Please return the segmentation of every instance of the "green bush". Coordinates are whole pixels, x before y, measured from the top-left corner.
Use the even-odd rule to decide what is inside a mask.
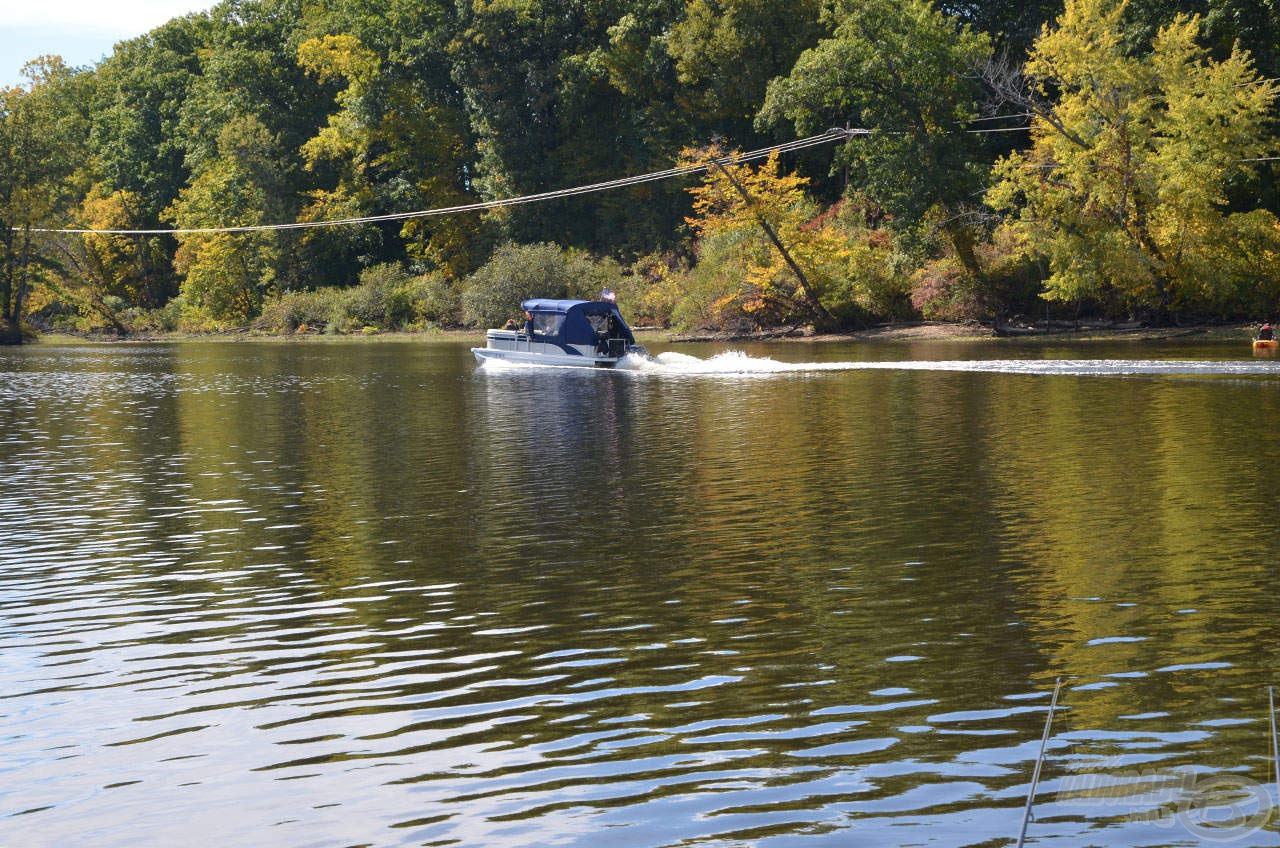
[[[145,323],[147,329],[163,332],[176,332],[182,325],[185,306],[185,300],[180,296],[176,296],[163,306],[147,311],[140,318],[139,323]]]
[[[397,293],[410,278],[402,266],[392,263],[385,263],[365,269],[361,274],[359,284],[340,293],[331,320],[340,332],[360,332],[366,327],[393,329],[412,321],[412,310]]]
[[[682,278],[689,270],[687,261],[673,253],[653,253],[637,259],[622,279],[617,290],[619,306],[632,326],[667,327],[673,323],[673,313],[680,300]]]
[[[518,314],[521,301],[532,298],[596,298],[604,287],[615,288],[620,285],[622,274],[620,266],[612,260],[598,261],[581,252],[565,250],[551,243],[523,245],[508,243],[498,248],[488,262],[464,281],[461,297],[461,316],[464,323],[474,326],[497,326]]]
[[[131,333],[160,332],[174,332],[188,327],[194,323],[186,317],[187,310],[184,298],[180,295],[172,298],[163,306],[152,309],[146,309],[136,306],[126,308],[116,313],[118,319]]]
[[[411,323],[418,326],[457,326],[460,322],[461,305],[458,291],[444,274],[436,271],[408,280],[398,291],[406,298],[411,310]]]
[[[907,260],[896,248],[892,234],[887,229],[869,229],[858,227],[842,227],[839,231],[839,251],[833,250],[829,256],[819,255],[810,261],[811,282],[819,292],[820,299],[832,317],[835,327],[857,327],[873,321],[901,319],[912,315],[909,277],[903,267]]]
[[[321,330],[327,326],[334,310],[337,292],[332,290],[320,290],[312,292],[290,292],[267,299],[264,303],[261,314],[253,326],[257,329],[278,333],[292,333],[308,329]]]
[[[325,289],[309,292],[292,292],[270,298],[264,303],[261,315],[254,325],[255,329],[277,333],[290,333],[309,330],[331,334],[380,332],[458,324],[459,299],[446,277],[438,271],[411,278],[399,264],[385,264],[372,267],[362,272],[358,285],[345,289]]]

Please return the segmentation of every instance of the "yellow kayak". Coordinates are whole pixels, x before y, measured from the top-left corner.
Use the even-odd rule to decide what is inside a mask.
[[[1280,340],[1272,339],[1254,339],[1252,343],[1254,351],[1270,351],[1280,347]]]

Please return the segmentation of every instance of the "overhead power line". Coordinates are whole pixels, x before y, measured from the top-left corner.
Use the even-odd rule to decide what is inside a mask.
[[[90,235],[183,235],[261,232],[343,226],[400,221],[501,208],[612,190],[706,171],[715,164],[728,165],[763,159],[774,153],[787,153],[870,133],[870,130],[833,128],[821,134],[718,159],[713,162],[679,167],[587,185],[504,199],[423,210],[320,221],[220,227],[130,229],[55,228],[30,228],[29,232]]]

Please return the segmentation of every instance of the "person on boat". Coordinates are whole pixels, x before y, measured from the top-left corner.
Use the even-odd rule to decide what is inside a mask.
[[[524,332],[528,335],[532,335],[533,329],[533,320],[531,312],[525,310]]]
[[[501,329],[506,330],[514,331],[519,329],[519,325],[514,318],[509,318]]]
[[[1274,340],[1274,333],[1272,327],[1269,323],[1264,323],[1259,330],[1257,338],[1260,340]]]

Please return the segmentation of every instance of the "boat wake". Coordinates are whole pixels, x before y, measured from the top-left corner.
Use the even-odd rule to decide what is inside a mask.
[[[1082,359],[915,360],[875,361],[790,362],[764,357],[754,357],[738,351],[731,351],[704,358],[673,352],[664,352],[651,357],[629,355],[620,360],[615,369],[600,369],[593,366],[574,367],[537,363],[487,360],[479,366],[485,371],[618,371],[634,375],[747,377],[839,371],[869,371],[873,370],[959,372],[1032,375],[1091,376],[1280,376],[1280,361],[1253,361]]]
[[[1280,375],[1280,361],[1246,361],[1075,359],[1049,359],[850,361],[826,362],[787,362],[731,351],[704,359],[676,352],[664,352],[650,358],[629,356],[618,363],[617,369],[636,373],[662,375],[764,375],[829,371],[896,370],[1082,376],[1175,375],[1203,376]]]

